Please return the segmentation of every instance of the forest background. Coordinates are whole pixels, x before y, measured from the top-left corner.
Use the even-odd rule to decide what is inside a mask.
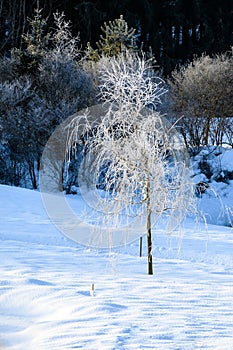
[[[233,10],[233,5],[231,0],[131,0],[95,0],[89,1],[67,0],[0,0],[0,53],[5,54],[15,47],[22,48],[23,44],[22,35],[28,32],[29,26],[28,17],[33,18],[35,8],[43,8],[43,17],[47,19],[48,26],[53,26],[53,14],[57,11],[65,13],[66,19],[72,22],[72,33],[75,37],[80,32],[80,41],[83,49],[89,41],[93,47],[100,37],[102,23],[114,20],[122,15],[130,27],[135,28],[138,36],[138,40],[143,46],[143,50],[147,52],[150,46],[158,63],[163,69],[165,75],[169,74],[179,64],[183,64],[193,59],[193,55],[220,53],[229,50],[233,42],[233,24],[232,20]]]
[[[98,98],[99,73],[105,64],[103,55],[112,56],[121,52],[123,46],[138,53],[142,52],[146,55],[143,59],[152,58],[154,73],[164,79],[164,87],[168,92],[160,110],[176,123],[191,154],[195,156],[203,146],[233,146],[233,100],[232,96],[233,72],[232,46],[233,42],[233,24],[232,20],[233,8],[231,0],[155,1],[84,1],[0,0],[0,169],[0,182],[5,184],[38,189],[38,174],[42,152],[49,137],[57,126],[68,117],[84,108],[100,102]],[[76,176],[71,167],[72,176],[64,186],[69,193],[72,184],[76,184]],[[205,160],[201,158],[200,166],[210,180],[211,172]],[[232,175],[228,171],[223,180],[231,180]]]

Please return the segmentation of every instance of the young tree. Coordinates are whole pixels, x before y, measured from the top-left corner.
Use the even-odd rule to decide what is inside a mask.
[[[51,44],[51,34],[48,30],[48,24],[46,19],[42,15],[42,9],[34,9],[34,15],[32,18],[28,18],[28,25],[29,27],[27,33],[22,34],[22,38],[21,39],[23,43],[23,48],[14,48],[11,50],[13,55],[19,59],[18,72],[19,75],[28,74],[35,74],[38,68],[39,63],[49,48]]]
[[[84,115],[75,116],[70,125],[71,132],[67,146],[68,150],[72,149],[74,143],[80,143],[80,134],[85,145],[84,150],[84,159],[80,168],[79,179],[80,186],[84,197],[91,207],[101,211],[102,222],[110,231],[119,230],[130,224],[131,220],[136,218],[144,232],[147,232],[148,261],[148,274],[153,274],[152,253],[152,227],[163,214],[168,214],[168,229],[182,218],[190,200],[192,190],[187,171],[187,155],[180,138],[173,127],[156,111],[156,107],[165,91],[162,80],[156,77],[151,66],[151,61],[132,53],[126,52],[114,58],[102,58],[102,64],[98,65],[100,79],[100,95],[105,107],[106,113],[101,115],[99,121],[89,122],[90,117],[87,112],[84,126],[83,121]],[[138,225],[134,230],[141,230]]]
[[[96,44],[98,49],[94,50],[90,45],[90,43],[87,44],[87,50],[86,54],[87,58],[94,61],[98,61],[101,57],[103,55],[108,57],[115,56],[121,53],[126,50],[139,50],[136,43],[137,37],[135,33],[135,29],[131,28],[129,29],[126,21],[124,19],[122,14],[119,19],[115,19],[114,21],[109,21],[108,23],[104,22],[104,27],[100,27],[103,33],[100,37],[99,41]]]

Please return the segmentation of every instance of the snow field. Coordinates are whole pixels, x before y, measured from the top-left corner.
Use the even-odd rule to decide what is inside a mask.
[[[120,350],[143,349],[174,350],[199,349],[232,350],[233,335],[233,233],[231,228],[210,225],[207,232],[202,224],[196,225],[190,218],[184,225],[182,245],[178,233],[168,238],[161,229],[153,233],[154,276],[147,276],[146,242],[143,238],[143,258],[138,257],[139,252],[138,241],[124,247],[110,251],[90,249],[71,242],[60,234],[50,222],[42,205],[39,192],[4,186],[0,186],[0,254],[1,260],[0,273],[0,350],[45,350],[49,349]],[[93,282],[95,286],[95,294],[91,297],[90,290]]]

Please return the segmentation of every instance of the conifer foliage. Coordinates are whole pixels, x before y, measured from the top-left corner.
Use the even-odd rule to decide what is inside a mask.
[[[115,56],[126,50],[126,49],[131,50],[137,50],[137,46],[136,41],[137,41],[137,37],[135,33],[135,29],[131,28],[129,29],[126,21],[124,19],[122,14],[119,19],[115,19],[114,21],[105,22],[101,29],[103,33],[100,37],[99,41],[96,43],[97,49],[95,50],[91,48],[90,43],[88,43],[87,48],[87,57],[95,61],[99,59],[103,55],[108,57]]]

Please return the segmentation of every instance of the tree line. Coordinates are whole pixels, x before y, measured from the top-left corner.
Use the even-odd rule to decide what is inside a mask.
[[[104,23],[119,17],[123,15],[129,26],[136,29],[137,39],[145,51],[152,49],[158,63],[163,69],[166,76],[176,67],[192,60],[194,55],[220,53],[229,50],[233,42],[233,25],[232,20],[233,6],[231,0],[192,0],[188,1],[182,0],[124,0],[120,1],[108,0],[78,0],[53,0],[49,1],[41,0],[0,0],[0,51],[1,55],[8,54],[12,48],[24,48],[24,42],[22,38],[29,28],[28,18],[33,18],[34,8],[41,8],[49,26],[53,27],[53,15],[56,11],[63,12],[68,20],[72,21],[72,35],[77,36],[80,32],[80,43],[85,48],[88,42],[94,47],[101,33],[101,27]]]

